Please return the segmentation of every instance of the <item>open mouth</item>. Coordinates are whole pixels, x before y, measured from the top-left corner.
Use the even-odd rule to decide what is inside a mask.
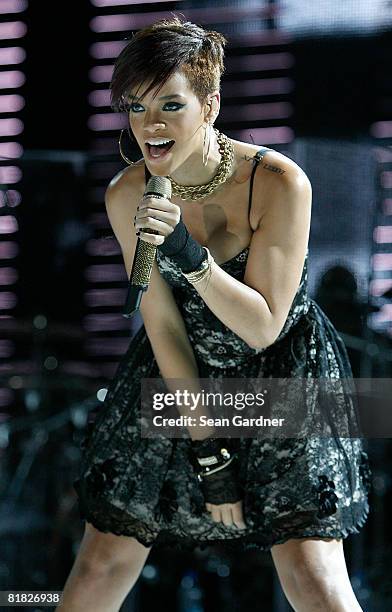
[[[170,149],[171,149],[175,142],[176,141],[172,140],[168,142],[169,143],[158,145],[151,145],[147,142],[146,144],[150,157],[154,158],[158,158],[162,157],[167,154]]]

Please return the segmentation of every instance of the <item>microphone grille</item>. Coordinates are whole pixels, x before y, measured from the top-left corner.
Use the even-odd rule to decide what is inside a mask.
[[[152,175],[147,183],[146,192],[151,193],[155,193],[163,196],[168,199],[170,199],[172,195],[172,188],[170,179],[164,176],[158,176]]]

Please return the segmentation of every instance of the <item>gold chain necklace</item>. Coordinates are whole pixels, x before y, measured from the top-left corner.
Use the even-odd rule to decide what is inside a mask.
[[[227,180],[230,175],[234,161],[234,146],[230,139],[225,134],[221,133],[215,128],[213,128],[219,145],[219,151],[221,155],[221,160],[219,164],[217,172],[214,176],[208,183],[200,185],[192,186],[181,185],[177,183],[169,176],[172,187],[172,195],[177,196],[183,200],[197,200],[206,197],[214,191],[223,183]]]

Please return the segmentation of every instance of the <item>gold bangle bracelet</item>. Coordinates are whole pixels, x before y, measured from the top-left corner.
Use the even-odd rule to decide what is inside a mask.
[[[202,269],[197,270],[187,273],[181,272],[187,279],[190,283],[194,284],[203,280],[206,276],[211,274],[212,270],[211,271],[211,266],[214,261],[214,259],[211,254],[207,247],[203,247],[207,252],[207,260],[203,262],[204,265]]]

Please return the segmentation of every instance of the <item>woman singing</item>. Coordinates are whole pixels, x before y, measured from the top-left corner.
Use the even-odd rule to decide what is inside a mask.
[[[174,17],[145,28],[132,37],[116,61],[111,86],[112,108],[127,112],[130,128],[128,135],[136,140],[144,156],[114,177],[106,192],[106,209],[129,277],[138,238],[158,247],[149,287],[139,306],[144,323],[121,360],[102,407],[85,440],[79,477],[75,482],[81,515],[86,521],[85,533],[58,610],[116,612],[139,576],[152,545],[188,548],[218,544],[240,550],[254,549],[270,551],[284,591],[292,607],[299,612],[361,610],[350,584],[341,541],[364,525],[368,511],[369,466],[359,437],[342,436],[331,420],[332,435],[306,438],[266,439],[240,437],[236,440],[214,437],[214,431],[182,438],[149,438],[140,436],[140,387],[142,378],[182,379],[227,378],[347,379],[352,375],[345,347],[325,313],[307,294],[307,262],[312,192],[309,178],[294,161],[272,149],[233,140],[213,127],[220,110],[220,84],[226,40],[222,35]],[[150,175],[168,177],[172,188],[171,198],[143,196]],[[344,406],[349,419],[354,408],[348,394]],[[120,138],[120,150],[126,161],[125,138]]]

